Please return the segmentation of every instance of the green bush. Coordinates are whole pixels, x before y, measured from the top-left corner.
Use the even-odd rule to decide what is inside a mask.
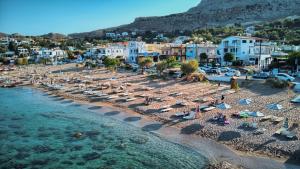
[[[277,79],[278,78],[268,78],[266,81],[266,83],[270,85],[275,88],[287,88],[289,86],[289,82]]]
[[[182,63],[181,67],[181,71],[188,76],[195,72],[198,68],[198,66],[199,66],[197,61],[195,60],[191,60],[191,61],[184,63]]]

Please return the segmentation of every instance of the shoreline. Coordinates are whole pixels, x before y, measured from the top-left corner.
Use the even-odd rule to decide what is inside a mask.
[[[112,118],[124,122],[124,119],[132,116],[137,117],[141,117],[141,121],[137,122],[125,122],[128,124],[141,128],[146,125],[153,124],[160,124],[163,126],[157,130],[150,130],[148,131],[176,144],[177,144],[191,148],[195,151],[205,156],[213,166],[224,162],[229,163],[231,167],[238,168],[261,168],[268,169],[279,168],[283,168],[292,169],[300,167],[292,163],[284,163],[288,158],[275,158],[271,156],[267,156],[263,154],[255,153],[244,151],[240,151],[235,149],[229,145],[216,141],[210,138],[206,138],[199,135],[194,134],[190,135],[180,133],[180,127],[174,126],[164,126],[164,120],[157,117],[153,117],[145,115],[127,107],[121,106],[114,103],[108,102],[99,102],[93,103],[86,99],[85,100],[79,97],[76,97],[73,95],[64,94],[58,91],[50,91],[44,88],[37,87],[29,85],[31,86],[26,86],[38,90],[39,90],[50,95],[53,95],[61,97],[65,99],[73,100],[74,102],[88,106],[100,106],[104,108],[115,110],[120,112],[120,114],[113,116],[109,116]],[[104,115],[96,110],[90,110],[90,111]]]
[[[300,166],[300,113],[300,109],[299,105],[289,103],[290,99],[297,94],[284,89],[275,89],[262,82],[250,81],[241,82],[241,87],[238,92],[230,90],[230,85],[223,83],[219,86],[215,83],[189,82],[181,80],[154,78],[147,75],[143,75],[124,70],[120,70],[117,72],[111,72],[104,68],[100,68],[89,70],[77,67],[73,63],[61,66],[49,66],[45,67],[39,66],[20,67],[15,71],[6,73],[8,78],[21,83],[16,86],[27,86],[58,95],[66,99],[70,99],[83,104],[93,105],[112,108],[124,113],[137,115],[155,122],[159,123],[160,126],[150,132],[154,132],[160,131],[162,127],[175,128],[179,134],[184,136],[184,139],[190,137],[195,137],[199,143],[199,138],[208,140],[220,145],[238,156],[243,155],[249,158],[255,158],[256,156],[268,159],[272,159],[283,165],[294,162],[298,166]],[[241,118],[237,118],[231,115],[245,110],[254,111],[261,111],[265,116],[274,115],[283,119],[285,117],[289,119],[289,129],[296,133],[296,139],[290,140],[273,134],[282,126],[283,122],[275,123],[271,120],[261,122],[259,117]],[[198,113],[196,118],[188,120],[184,120],[175,116],[176,112],[193,111],[198,106],[208,105],[211,100],[220,99],[222,94],[226,96],[224,103],[231,105],[230,109],[223,110],[218,108],[211,111]],[[242,128],[240,124],[247,123],[258,123],[260,128],[266,128],[265,132],[258,135],[248,128]],[[220,113],[228,117],[230,123],[228,126],[211,120]],[[266,106],[272,103],[277,103],[283,106],[283,110],[270,110]],[[238,101],[245,98],[254,100],[251,104],[245,106],[238,103]],[[155,99],[151,104],[145,106],[144,102],[147,95]],[[160,112],[166,106],[170,107],[172,111]],[[176,105],[178,101],[182,101],[186,104],[182,106]],[[201,99],[201,102],[195,102],[194,99]],[[220,159],[221,162],[224,155],[220,155]],[[283,166],[272,168],[285,168]],[[111,99],[104,99],[109,96]],[[53,88],[50,84],[55,84]],[[168,134],[162,134],[168,136]]]

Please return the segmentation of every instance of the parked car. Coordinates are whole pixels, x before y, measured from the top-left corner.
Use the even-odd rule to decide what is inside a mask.
[[[266,79],[271,76],[270,75],[268,72],[260,72],[255,74],[254,73],[253,78],[262,79]]]
[[[206,71],[204,72],[209,72],[212,67],[208,66],[203,66],[199,67],[200,69]]]
[[[296,82],[293,82],[293,90],[296,92],[300,92],[300,83]]]
[[[229,71],[231,69],[228,67],[222,67],[220,68],[221,72],[225,72],[224,73]]]
[[[230,70],[229,72],[225,73],[225,76],[230,76],[228,77],[237,76],[237,77],[241,76],[241,75],[240,71],[236,70]]]
[[[209,73],[218,74],[218,75],[222,73],[221,72],[220,68],[211,68],[209,71]]]
[[[183,73],[179,71],[177,72],[176,72],[171,76],[174,78],[182,78],[183,77]]]
[[[292,72],[291,76],[296,77],[300,77],[300,70],[299,72],[293,73]]]
[[[285,73],[279,73],[275,75],[275,79],[276,78],[280,80],[287,81],[291,82],[295,80],[295,78]]]
[[[198,68],[198,72],[204,74],[206,74],[206,72],[200,68]]]

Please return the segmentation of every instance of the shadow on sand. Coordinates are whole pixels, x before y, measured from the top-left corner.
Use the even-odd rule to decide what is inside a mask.
[[[124,119],[124,121],[129,122],[133,122],[141,120],[141,117],[128,117]]]
[[[92,110],[98,110],[102,108],[102,106],[92,106],[94,107],[90,107],[87,109]]]
[[[114,116],[120,113],[119,111],[110,111],[112,112],[108,112],[103,115],[107,116]]]
[[[224,132],[223,132],[219,135],[218,140],[219,141],[229,141],[233,140],[237,138],[240,138],[241,136],[242,135],[238,132],[234,131],[226,131]]]
[[[142,128],[143,131],[149,131],[147,132],[159,130],[162,126],[162,124],[156,123],[152,124],[150,124],[143,127]]]
[[[190,125],[185,127],[181,129],[181,134],[193,134],[199,131],[205,127],[199,124],[192,124]]]

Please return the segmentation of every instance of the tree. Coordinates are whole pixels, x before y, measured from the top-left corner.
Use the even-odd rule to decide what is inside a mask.
[[[145,57],[147,58],[139,58],[138,63],[139,65],[142,69],[142,73],[144,73],[145,66],[147,68],[148,68],[152,65],[153,61],[153,59],[149,57]]]
[[[176,60],[175,56],[171,56],[173,57],[168,57],[166,61],[167,65],[167,68],[173,68],[176,64],[177,61]]]
[[[7,52],[7,49],[5,45],[0,45],[0,53],[3,53]]]
[[[200,62],[204,63],[203,62],[203,60],[206,60],[206,63],[208,63],[208,57],[206,53],[201,53],[200,56]]]
[[[224,56],[224,60],[228,65],[228,62],[232,62],[234,59],[234,55],[231,53],[226,53]]]
[[[103,62],[106,68],[107,66],[108,69],[115,70],[116,70],[117,66],[121,65],[120,64],[120,63],[119,59],[113,58],[105,58],[104,62]]]
[[[73,52],[69,50],[67,50],[68,59],[72,60],[75,59],[75,56]]]
[[[156,69],[159,73],[159,75],[160,77],[162,73],[167,67],[167,62],[166,61],[162,61],[156,64]]]
[[[10,52],[11,51],[17,52],[17,45],[13,42],[9,42],[8,48]]]
[[[189,76],[197,70],[199,65],[197,61],[195,60],[191,60],[191,61],[183,63],[181,66],[181,71],[188,76]]]
[[[287,64],[291,66],[295,69],[297,69],[297,67],[295,66],[300,65],[300,52],[293,52],[289,54],[288,57]]]

